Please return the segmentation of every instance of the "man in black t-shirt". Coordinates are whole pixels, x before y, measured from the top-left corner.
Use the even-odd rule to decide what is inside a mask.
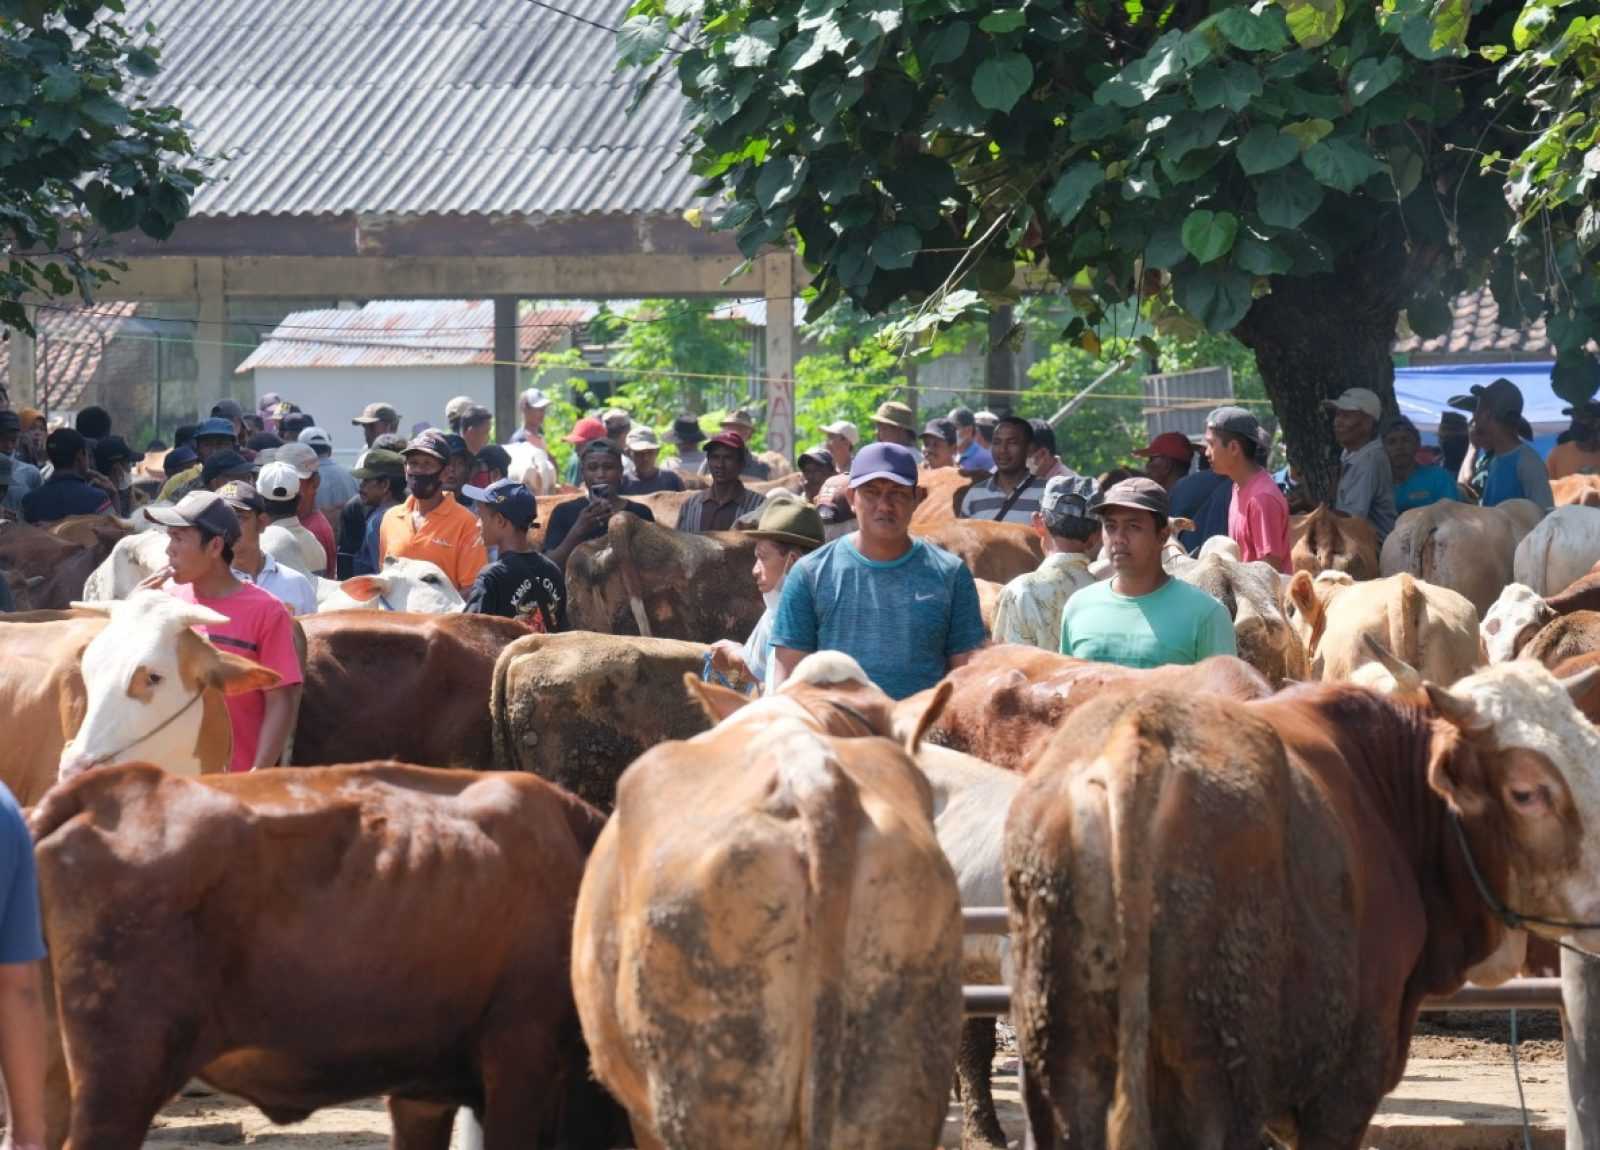
[[[608,438],[588,442],[580,448],[581,476],[587,490],[587,498],[559,503],[551,513],[545,536],[544,552],[563,572],[573,549],[584,542],[605,536],[610,516],[622,510],[650,522],[654,521],[653,513],[645,504],[620,498],[623,470],[621,453]]]
[[[465,612],[487,614],[519,619],[537,633],[552,633],[567,630],[567,598],[563,573],[553,562],[531,549],[526,533],[538,515],[535,498],[523,484],[514,480],[502,479],[484,488],[465,486],[462,492],[474,502],[480,519],[484,544],[498,557],[480,571],[466,597]]]

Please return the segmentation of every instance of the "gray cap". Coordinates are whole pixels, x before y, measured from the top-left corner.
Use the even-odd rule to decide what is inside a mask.
[[[1114,507],[1147,511],[1164,518],[1170,516],[1170,501],[1166,489],[1154,481],[1143,476],[1136,476],[1114,484],[1096,499],[1090,510],[1092,514],[1103,515],[1106,510]]]
[[[195,491],[185,496],[174,506],[145,507],[144,514],[150,521],[166,527],[198,527],[220,537],[230,545],[240,537],[240,527],[236,514],[223,498],[213,491]]]
[[[1261,425],[1256,416],[1242,407],[1230,405],[1219,407],[1211,411],[1207,417],[1206,428],[1244,436],[1258,443],[1263,439]]]
[[[1089,518],[1090,507],[1097,493],[1097,484],[1092,478],[1081,476],[1057,476],[1047,481],[1041,500],[1041,513],[1048,522]]]

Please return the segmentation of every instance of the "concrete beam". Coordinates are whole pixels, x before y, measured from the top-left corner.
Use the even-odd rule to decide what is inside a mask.
[[[792,257],[780,252],[780,273],[792,277],[768,292],[766,269],[773,256],[755,262],[744,274],[724,284],[740,261],[720,256],[664,255],[588,256],[375,258],[355,256],[209,257],[166,256],[129,258],[126,270],[98,293],[100,298],[126,300],[165,299],[199,299],[199,267],[219,268],[231,299],[255,297],[477,299],[506,295],[521,298],[625,298],[703,296],[745,298],[794,294]]]
[[[494,300],[493,367],[495,427],[500,441],[505,442],[521,423],[517,418],[516,407],[519,374],[518,301],[515,296],[496,296]]]
[[[196,382],[196,402],[198,414],[204,418],[217,401],[225,396],[231,396],[232,381],[228,378],[224,345],[227,330],[227,278],[223,260],[215,258],[193,260],[193,292],[198,304],[195,347],[197,369]]]
[[[789,250],[767,254],[761,258],[766,302],[766,448],[792,460],[795,446],[794,368],[795,364],[794,299],[794,256]]]

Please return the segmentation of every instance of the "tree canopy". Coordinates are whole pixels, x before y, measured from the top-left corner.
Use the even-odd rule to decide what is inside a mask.
[[[7,249],[5,266],[0,267],[0,323],[30,331],[24,297],[78,295],[88,300],[114,269],[96,260],[108,235],[136,229],[162,239],[188,214],[190,197],[202,178],[190,139],[175,108],[153,104],[139,94],[135,82],[159,72],[159,50],[151,41],[153,24],[135,32],[121,23],[122,1],[0,0],[0,221]]]
[[[680,85],[691,107],[694,163],[707,191],[730,198],[722,219],[747,255],[792,238],[812,273],[818,308],[844,295],[874,313],[906,300],[921,307],[900,329],[914,333],[951,319],[968,300],[1009,298],[1029,266],[1063,289],[1077,310],[1064,336],[1094,351],[1108,311],[1132,303],[1163,332],[1232,331],[1253,350],[1296,457],[1316,487],[1332,450],[1314,400],[1351,385],[1392,392],[1390,348],[1400,315],[1423,337],[1447,330],[1454,293],[1488,282],[1508,323],[1542,313],[1562,357],[1557,379],[1565,394],[1592,393],[1598,376],[1584,345],[1600,327],[1600,282],[1595,273],[1596,83],[1600,7],[1572,0],[1258,0],[1254,3],[1130,0],[784,0],[637,0],[619,39],[623,62]]]

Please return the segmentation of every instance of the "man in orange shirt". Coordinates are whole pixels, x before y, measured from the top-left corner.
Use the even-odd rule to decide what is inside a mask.
[[[1571,417],[1570,437],[1552,450],[1546,460],[1548,476],[1551,480],[1577,474],[1600,474],[1600,404],[1592,400],[1562,410]]]
[[[450,457],[450,447],[444,433],[428,428],[411,441],[404,450],[405,472],[410,495],[385,513],[379,532],[378,559],[380,568],[388,555],[432,561],[463,592],[470,588],[488,559],[477,517],[458,503],[452,494],[443,490],[444,471]]]

